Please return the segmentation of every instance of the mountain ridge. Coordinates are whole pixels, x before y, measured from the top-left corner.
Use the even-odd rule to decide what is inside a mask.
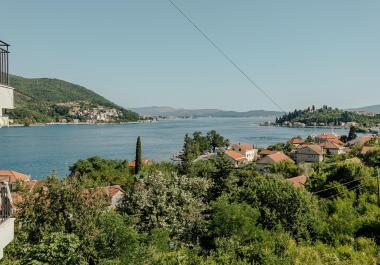
[[[254,110],[241,112],[237,111],[229,111],[218,109],[195,109],[175,108],[167,106],[151,106],[147,107],[133,108],[130,109],[144,116],[151,116],[174,117],[219,117],[223,118],[240,117],[268,117],[279,116],[285,113],[276,111],[258,110]]]

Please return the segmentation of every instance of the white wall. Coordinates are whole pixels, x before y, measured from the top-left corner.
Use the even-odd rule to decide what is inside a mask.
[[[14,101],[13,88],[2,85],[0,85],[0,109],[13,109],[14,107]],[[1,117],[1,113],[0,115]]]
[[[14,223],[15,219],[13,218],[11,218],[0,224],[0,261],[3,257],[3,251],[6,246],[13,241],[14,237]]]

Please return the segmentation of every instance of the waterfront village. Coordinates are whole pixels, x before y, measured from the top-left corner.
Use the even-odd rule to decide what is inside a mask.
[[[213,152],[207,152],[194,159],[193,163],[212,159],[222,152],[235,168],[253,167],[258,171],[262,173],[269,173],[269,169],[275,165],[284,164],[305,165],[323,162],[326,159],[336,156],[340,156],[344,157],[344,161],[355,163],[363,163],[359,157],[370,152],[380,150],[380,135],[376,134],[366,134],[357,136],[353,139],[347,139],[347,136],[330,133],[324,133],[319,135],[312,135],[304,139],[300,137],[294,137],[290,139],[285,143],[281,143],[264,148],[259,148],[247,143],[239,143],[229,144],[224,148],[218,148]],[[8,182],[10,186],[14,208],[17,209],[17,204],[23,200],[22,196],[18,192],[21,183],[22,188],[31,191],[38,187],[43,189],[43,182],[32,179],[31,176],[11,170],[0,170],[0,182]],[[115,209],[122,203],[125,193],[121,186],[117,185],[111,185],[93,189],[92,192],[101,193],[107,196],[109,203],[109,207]],[[292,185],[298,188],[304,186],[310,177],[306,174],[286,179]],[[144,165],[151,165],[155,162],[144,157],[140,162]],[[127,164],[132,173],[136,165],[136,161],[131,161]],[[172,160],[180,163],[181,152],[173,156]]]

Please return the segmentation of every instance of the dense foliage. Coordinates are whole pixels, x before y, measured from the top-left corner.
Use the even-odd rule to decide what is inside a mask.
[[[276,119],[276,124],[282,124],[286,122],[292,122],[290,123],[298,122],[303,123],[307,125],[318,125],[322,123],[326,125],[332,124],[336,125],[340,125],[342,123],[352,122],[356,122],[362,127],[370,127],[376,125],[380,123],[380,114],[373,117],[353,112],[351,112],[325,106],[317,110],[314,106],[304,110],[295,110],[284,115]]]
[[[139,119],[139,115],[131,111],[124,109],[92,91],[81,86],[57,79],[39,78],[31,79],[10,75],[10,85],[15,88],[15,110],[9,111],[10,118],[14,119],[16,122],[25,123],[31,123],[40,122],[42,123],[55,121],[59,118],[66,118],[69,120],[77,117],[68,116],[68,108],[63,106],[57,105],[58,103],[77,102],[87,102],[85,107],[95,107],[102,106],[116,109],[124,113],[119,121],[135,121]]]
[[[305,187],[296,188],[285,180],[306,169],[301,166],[285,163],[273,167],[266,173],[258,172],[252,167],[234,168],[221,152],[207,160],[189,160],[185,173],[182,164],[163,163],[144,165],[138,175],[125,169],[125,161],[105,160],[97,157],[79,161],[71,167],[71,175],[61,180],[51,176],[31,192],[24,190],[25,199],[18,203],[16,240],[6,249],[5,258],[0,264],[153,264],[285,264],[320,265],[324,264],[345,265],[380,264],[380,210],[377,199],[376,167],[380,165],[380,151],[360,155],[364,163],[356,163],[332,157],[321,163],[310,165],[309,172],[310,178]],[[88,189],[109,184],[118,183],[122,185],[126,193],[125,199],[118,209],[111,210],[105,197]],[[215,133],[204,135],[197,134],[186,137],[190,150],[213,150],[213,145],[222,147],[226,140]],[[352,157],[355,153],[350,153],[345,157]]]

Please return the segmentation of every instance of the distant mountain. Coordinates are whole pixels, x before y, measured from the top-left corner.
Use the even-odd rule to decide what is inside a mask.
[[[174,118],[181,117],[226,117],[267,117],[280,116],[285,113],[274,111],[256,110],[244,112],[230,111],[226,111],[218,109],[180,109],[164,106],[152,106],[150,107],[132,108],[132,110],[144,116],[151,116],[174,117]]]
[[[380,105],[370,105],[372,106],[368,106],[360,108],[350,109],[350,111],[364,111],[371,112],[375,113],[380,114]]]
[[[10,85],[15,88],[15,109],[9,112],[9,117],[17,122],[23,123],[46,122],[56,121],[62,119],[84,119],[84,116],[79,116],[73,112],[80,113],[82,109],[90,112],[95,108],[114,109],[116,114],[114,121],[135,121],[139,119],[139,115],[131,111],[125,109],[119,106],[90,90],[84,87],[58,79],[42,78],[27,78],[11,75],[10,78]]]

